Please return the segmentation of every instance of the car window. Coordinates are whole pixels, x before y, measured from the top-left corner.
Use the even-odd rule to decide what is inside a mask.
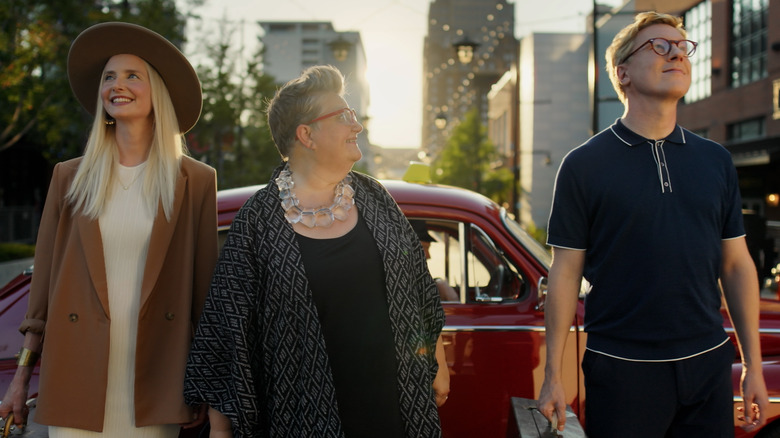
[[[460,222],[431,220],[413,218],[413,221],[424,222],[429,236],[433,239],[428,246],[427,259],[429,269],[436,282],[443,302],[480,302],[494,303],[518,299],[525,291],[525,282],[521,274],[504,256],[489,237],[477,226]]]
[[[467,257],[468,298],[477,302],[501,302],[518,299],[523,293],[525,288],[525,283],[517,270],[504,256],[502,252],[484,232],[474,225],[469,228],[469,241]]]
[[[500,217],[509,232],[531,253],[534,258],[544,266],[547,271],[550,268],[552,261],[551,251],[545,246],[536,241],[533,237],[531,237],[523,227],[507,215],[506,209],[502,208]]]
[[[449,302],[460,302],[460,286],[463,282],[463,257],[459,237],[461,233],[458,222],[444,221],[418,220],[424,224],[424,228],[433,240],[429,244],[426,256],[430,273],[436,281],[442,301]]]

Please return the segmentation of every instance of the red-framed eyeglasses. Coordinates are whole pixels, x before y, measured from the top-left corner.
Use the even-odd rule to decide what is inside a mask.
[[[346,107],[330,113],[328,113],[323,115],[304,123],[305,125],[309,125],[314,123],[331,117],[338,116],[341,123],[347,124],[358,123],[357,115],[355,110],[351,108]]]

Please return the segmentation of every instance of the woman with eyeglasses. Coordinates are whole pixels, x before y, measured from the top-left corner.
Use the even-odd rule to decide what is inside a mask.
[[[362,155],[356,139],[363,129],[354,110],[344,100],[344,77],[334,66],[314,66],[279,89],[267,108],[270,130],[283,160],[267,185],[248,200],[234,220],[221,255],[190,354],[185,385],[185,397],[191,405],[209,404],[213,437],[297,436],[340,437],[437,437],[441,434],[437,405],[443,404],[449,391],[449,378],[439,334],[445,317],[417,235],[388,192],[376,180],[350,170]]]

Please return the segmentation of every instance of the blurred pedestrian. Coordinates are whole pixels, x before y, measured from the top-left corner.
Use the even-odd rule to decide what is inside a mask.
[[[731,368],[736,352],[724,328],[720,309],[724,295],[741,350],[745,429],[752,432],[765,423],[768,398],[762,371],[758,332],[758,287],[755,267],[747,250],[737,175],[728,150],[677,125],[677,105],[691,85],[691,62],[698,43],[688,40],[680,18],[648,11],[637,15],[634,22],[619,32],[606,52],[608,74],[626,110],[620,120],[565,156],[557,176],[548,234],[554,257],[549,276],[549,290],[545,309],[547,333],[547,363],[538,406],[548,419],[557,413],[561,430],[566,419],[564,412],[566,402],[561,373],[564,345],[574,318],[582,275],[593,285],[585,300],[585,327],[588,342],[582,365],[587,396],[585,412],[587,435],[601,438],[682,436],[733,437],[733,406]]]
[[[25,336],[16,374],[0,408],[0,416],[14,412],[14,421],[20,425],[26,416],[24,409],[31,374],[41,354],[40,386],[35,421],[49,426],[50,437],[177,437],[181,424],[191,426],[205,421],[205,407],[196,413],[183,400],[183,378],[193,325],[197,322],[217,258],[215,170],[185,155],[184,135],[198,120],[201,107],[201,87],[193,67],[175,46],[157,33],[136,25],[114,22],[98,24],[85,30],[73,41],[68,58],[68,75],[73,92],[85,109],[95,116],[83,157],[56,164],[38,235],[28,311],[20,330]]]
[[[429,234],[425,220],[409,220],[413,228],[420,240],[427,261],[431,259],[430,248],[432,243],[437,240]],[[459,301],[459,293],[451,286],[446,278],[434,278],[440,297],[442,301]]]
[[[343,75],[332,66],[314,66],[280,88],[268,105],[268,121],[274,141],[284,161],[274,172],[267,186],[250,198],[236,215],[219,260],[189,359],[184,390],[190,404],[208,403],[213,437],[299,436],[304,437],[437,437],[441,434],[437,405],[445,401],[450,385],[439,332],[445,322],[440,300],[416,234],[391,196],[376,180],[350,170],[362,155],[356,140],[363,128],[345,100]]]

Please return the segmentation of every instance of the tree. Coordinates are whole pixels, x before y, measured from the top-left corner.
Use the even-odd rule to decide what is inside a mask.
[[[486,133],[486,128],[482,125],[478,110],[475,108],[468,111],[459,125],[455,127],[445,147],[433,163],[432,170],[432,178],[434,182],[466,188],[484,194],[500,204],[508,201],[513,175],[507,168],[496,168],[495,164],[500,157],[494,146],[489,140]]]
[[[21,142],[40,146],[42,154],[51,161],[61,161],[81,154],[91,118],[85,111],[73,109],[81,107],[71,93],[67,78],[67,54],[72,40],[84,29],[96,23],[107,21],[124,21],[142,25],[158,32],[180,46],[183,42],[186,17],[178,12],[175,0],[98,1],[86,2],[79,0],[5,0],[0,3],[0,22],[2,29],[0,36],[0,103],[0,152]],[[203,0],[190,0],[190,4],[199,5]]]
[[[235,26],[224,19],[219,22],[216,38],[212,32],[201,44],[202,50],[209,56],[196,67],[203,86],[204,106],[200,121],[188,136],[188,142],[192,155],[212,165],[217,169],[218,185],[220,189],[256,184],[267,183],[272,171],[280,162],[280,156],[272,140],[265,116],[265,102],[273,96],[277,85],[272,77],[265,74],[261,68],[263,53],[261,48],[245,62],[240,52],[241,48],[234,50],[231,42]]]

